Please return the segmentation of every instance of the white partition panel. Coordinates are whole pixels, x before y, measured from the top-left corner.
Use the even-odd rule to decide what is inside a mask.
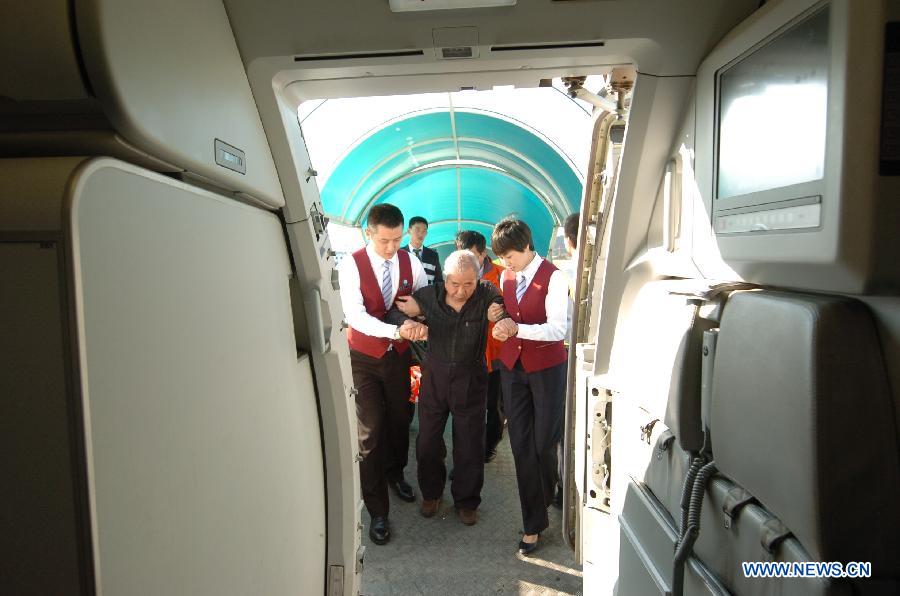
[[[320,432],[311,371],[307,358],[296,356],[288,289],[289,264],[282,228],[274,215],[109,159],[92,160],[75,177],[69,209],[88,457],[88,469],[98,590],[107,594],[278,594],[323,593],[325,559],[325,501]]]

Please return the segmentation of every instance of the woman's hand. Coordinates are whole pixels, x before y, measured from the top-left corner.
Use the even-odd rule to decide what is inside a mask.
[[[500,304],[496,303],[492,303],[487,310],[487,317],[489,321],[496,323],[506,316],[505,308]]]
[[[511,318],[507,318],[496,323],[492,331],[493,337],[499,341],[506,341],[508,338],[516,335],[518,331],[518,325]]]

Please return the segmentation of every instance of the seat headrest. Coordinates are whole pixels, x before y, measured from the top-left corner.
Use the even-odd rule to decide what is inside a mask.
[[[711,427],[713,454],[721,472],[748,490],[787,525],[816,560],[871,561],[874,569],[897,568],[896,552],[900,552],[900,469],[894,410],[879,339],[870,312],[861,302],[847,298],[783,293],[771,291],[752,291],[733,294],[724,310],[718,340],[712,390]]]

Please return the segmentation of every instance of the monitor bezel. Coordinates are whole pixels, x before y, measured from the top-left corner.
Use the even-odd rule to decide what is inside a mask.
[[[711,217],[737,212],[766,211],[788,205],[821,203],[825,194],[831,145],[831,110],[836,72],[832,60],[835,33],[834,18],[830,1],[824,0],[811,6],[717,68],[712,76],[714,82],[712,157]],[[821,11],[829,11],[828,34],[828,84],[826,112],[826,137],[823,160],[823,176],[817,179],[725,197],[719,197],[721,89],[721,78],[729,69],[751,56]],[[821,225],[814,228],[803,228],[795,230],[770,230],[763,233],[788,233],[816,231]]]

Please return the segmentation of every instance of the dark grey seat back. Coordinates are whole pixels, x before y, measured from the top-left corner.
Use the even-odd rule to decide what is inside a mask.
[[[748,491],[789,529],[815,561],[871,561],[874,577],[899,577],[900,568],[900,467],[894,410],[881,349],[871,314],[861,302],[842,297],[752,291],[733,294],[725,310],[718,339],[710,416],[714,456],[720,472]]]

